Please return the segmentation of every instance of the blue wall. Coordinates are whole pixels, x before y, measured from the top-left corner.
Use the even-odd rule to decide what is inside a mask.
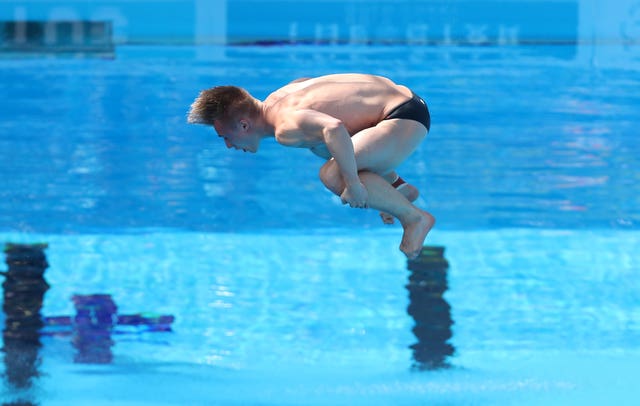
[[[272,1],[254,0],[21,0],[5,1],[0,5],[0,20],[50,20],[61,19],[108,20],[113,22],[117,42],[171,42],[175,43],[261,41],[349,41],[356,42],[377,41],[384,42],[411,41],[505,42],[517,40],[524,42],[535,41],[588,41],[598,38],[605,40],[639,40],[640,4],[637,0],[618,0],[614,3],[607,0],[276,0]]]
[[[307,2],[305,7],[296,7],[294,2],[283,0],[264,2],[253,0],[239,0],[228,3],[228,39],[237,42],[269,39],[275,41],[375,43],[401,43],[472,44],[532,42],[576,42],[578,34],[579,3],[575,0],[555,1],[526,0],[516,1],[431,0],[427,1],[403,0],[391,1],[351,1],[331,0]]]
[[[154,1],[142,0],[104,0],[27,0],[9,1],[3,0],[0,10],[0,20],[27,21],[78,20],[87,20],[108,21],[112,22],[115,43],[136,42],[193,42],[196,33],[195,28],[196,14],[195,1],[173,0],[158,0]]]
[[[596,60],[603,64],[621,60],[631,62],[640,62],[640,2],[636,0],[538,0],[231,0],[21,0],[9,1],[3,0],[0,6],[0,21],[95,20],[111,22],[114,43],[218,44],[298,42],[325,43],[398,43],[454,45],[553,43],[601,44],[608,45],[589,52],[583,59]]]

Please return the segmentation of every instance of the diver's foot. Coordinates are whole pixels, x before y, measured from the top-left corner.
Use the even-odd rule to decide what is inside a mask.
[[[403,224],[404,232],[400,246],[400,250],[406,255],[408,259],[415,259],[421,252],[425,238],[435,223],[435,218],[430,214],[422,210],[418,209],[418,215],[413,219]]]
[[[419,193],[418,189],[410,184],[406,183],[402,185],[397,189],[406,199],[412,202],[418,199]],[[394,224],[395,221],[393,216],[389,214],[384,212],[380,212],[380,216],[384,224]]]

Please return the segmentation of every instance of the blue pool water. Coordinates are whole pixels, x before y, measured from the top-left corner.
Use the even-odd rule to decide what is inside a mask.
[[[114,335],[108,364],[78,363],[71,337],[42,335],[36,374],[27,388],[16,388],[6,380],[0,388],[1,402],[24,401],[45,405],[354,405],[633,404],[640,394],[635,381],[640,371],[640,147],[637,139],[640,75],[623,67],[602,69],[578,59],[579,47],[422,47],[341,45],[316,47],[120,47],[114,60],[56,58],[0,60],[0,85],[3,90],[0,130],[0,242],[47,242],[48,282],[42,313],[46,316],[74,314],[73,294],[108,293],[117,304],[119,315],[146,312],[175,315],[172,332],[125,331]],[[402,229],[383,225],[375,212],[346,209],[316,179],[321,162],[305,150],[288,149],[266,141],[257,155],[228,151],[210,129],[185,125],[186,109],[200,89],[219,84],[240,84],[260,98],[293,78],[334,72],[363,71],[386,75],[420,93],[431,107],[433,126],[426,142],[398,172],[424,192],[419,203],[439,219],[426,243],[446,247],[448,286],[442,301],[447,317],[436,320],[453,334],[444,340],[455,352],[443,357],[446,368],[419,371],[411,347],[417,340],[411,314],[406,261],[397,248]],[[6,361],[0,368],[8,376]]]

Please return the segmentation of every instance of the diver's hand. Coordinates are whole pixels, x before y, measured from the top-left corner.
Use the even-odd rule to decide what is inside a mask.
[[[358,182],[348,185],[340,196],[343,204],[348,204],[354,208],[368,208],[367,200],[368,202],[368,193],[365,187],[362,183],[358,181]]]

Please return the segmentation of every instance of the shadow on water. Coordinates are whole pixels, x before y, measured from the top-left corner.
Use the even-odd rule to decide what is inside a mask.
[[[454,347],[448,342],[452,335],[452,328],[451,307],[442,295],[448,290],[447,273],[449,265],[444,256],[444,247],[437,247],[425,246],[416,260],[408,260],[407,267],[410,272],[408,284],[406,286],[409,292],[409,304],[407,312],[415,320],[415,325],[412,330],[418,341],[410,346],[413,352],[413,369],[418,371],[443,369],[451,366],[447,359],[455,353]]]

